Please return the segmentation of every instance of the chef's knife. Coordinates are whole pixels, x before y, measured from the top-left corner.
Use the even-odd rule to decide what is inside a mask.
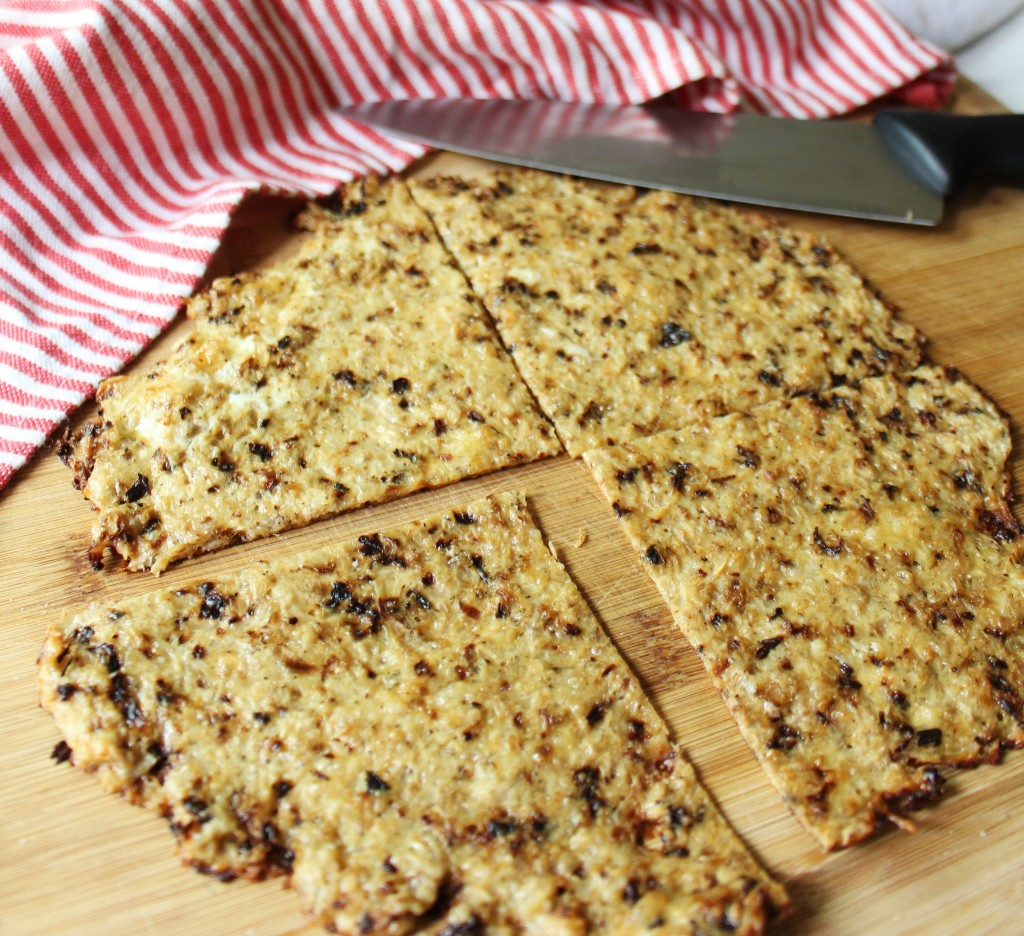
[[[965,117],[921,111],[881,110],[870,124],[841,121],[804,121],[752,115],[719,115],[690,112],[664,103],[624,106],[542,101],[468,100],[407,100],[367,103],[340,108],[346,116],[394,135],[444,149],[503,162],[611,181],[776,207],[931,226],[941,221],[944,200],[977,175],[1018,184],[1024,183],[1024,114]]]

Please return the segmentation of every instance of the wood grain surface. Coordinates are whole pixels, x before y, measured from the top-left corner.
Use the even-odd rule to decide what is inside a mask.
[[[825,855],[789,814],[761,771],[618,527],[616,519],[583,466],[565,456],[462,483],[180,564],[160,577],[91,568],[86,558],[92,512],[71,484],[70,474],[48,449],[37,456],[0,495],[0,893],[0,934],[158,934],[311,934],[294,897],[277,882],[224,884],[179,866],[165,821],[102,793],[92,778],[49,759],[59,734],[37,701],[35,661],[46,624],[82,610],[88,603],[199,580],[260,558],[272,557],[407,520],[494,490],[523,489],[542,530],[637,674],[729,819],[769,870],[788,885],[797,912],[775,932],[797,934],[1024,933],[1024,753],[1009,753],[1002,764],[951,774],[943,802],[918,814],[919,832],[886,831],[867,844]],[[1020,432],[1024,424],[1024,191],[971,192],[951,207],[947,220],[935,230],[791,214],[787,222],[824,233],[928,336],[931,359],[955,365],[978,383],[1010,416],[1015,428],[1015,478],[1019,489],[1024,453]],[[242,207],[213,268],[219,274],[265,262],[288,248],[294,238],[286,223],[297,202],[258,196]],[[142,368],[165,354],[190,327],[181,319],[130,369]],[[974,87],[963,86],[954,104],[960,112],[991,112],[999,107]],[[429,158],[417,172],[480,167],[447,155]]]

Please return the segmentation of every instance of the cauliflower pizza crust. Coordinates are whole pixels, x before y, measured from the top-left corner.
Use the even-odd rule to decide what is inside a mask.
[[[126,558],[131,569],[161,570],[176,559],[265,535],[359,506],[550,455],[560,450],[552,428],[538,411],[480,306],[402,182],[367,179],[342,189],[334,212],[312,208],[303,219],[313,233],[294,256],[268,270],[221,279],[187,304],[196,328],[168,358],[148,372],[107,380],[99,389],[100,413],[61,447],[61,456],[76,472],[76,484],[100,512],[93,529],[96,561],[109,544]]]
[[[780,401],[585,456],[682,629],[701,657],[762,764],[794,813],[826,848],[846,846],[869,835],[884,816],[906,825],[900,814],[939,796],[943,765],[965,766],[998,759],[1002,749],[1024,745],[1024,579],[1021,531],[1008,506],[1010,437],[1005,420],[979,391],[952,371],[926,366],[908,375],[865,380],[858,388]]]
[[[910,369],[920,361],[919,338],[911,326],[894,320],[892,310],[829,245],[753,214],[671,193],[602,185],[534,171],[502,171],[479,179],[435,178],[412,182],[413,197],[426,209],[488,311],[531,388],[571,453],[676,427],[696,416],[721,414],[797,392],[821,390],[881,373]]]
[[[64,736],[59,755],[171,822],[183,860],[222,879],[288,874],[311,918],[342,933],[636,933],[757,933],[788,904],[785,892],[760,869],[710,801],[626,665],[532,524],[521,496],[499,495],[425,521],[239,572],[198,586],[142,596],[92,610],[49,632],[41,658],[41,696]]]

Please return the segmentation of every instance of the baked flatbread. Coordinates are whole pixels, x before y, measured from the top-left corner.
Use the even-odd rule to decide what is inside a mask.
[[[796,815],[826,848],[845,846],[871,835],[877,821],[923,805],[941,792],[940,765],[964,766],[998,759],[1002,748],[1024,745],[1024,665],[1021,597],[1024,592],[1021,531],[1008,506],[1009,428],[994,406],[955,372],[925,366],[907,376],[878,378],[824,395],[787,400],[584,455],[682,629],[700,656],[769,776]]]
[[[523,375],[571,454],[676,427],[699,415],[718,415],[798,392],[821,390],[876,374],[913,368],[920,360],[919,338],[911,326],[894,320],[892,310],[829,245],[755,215],[670,193],[601,185],[534,171],[505,171],[474,179],[439,178],[413,182],[413,196],[434,219],[444,240],[490,313]]]
[[[221,279],[186,305],[196,328],[167,359],[148,372],[107,380],[99,390],[100,413],[61,448],[62,457],[76,472],[76,484],[100,512],[93,529],[96,559],[109,544],[128,560],[128,568],[160,571],[174,560],[304,524],[349,509],[550,455],[560,450],[554,432],[537,410],[483,311],[402,182],[368,179],[343,189],[335,212],[311,208],[304,220],[313,233],[294,256],[266,271]]]
[[[520,497],[502,494],[424,521],[171,592],[153,593],[92,610],[49,632],[41,658],[42,698],[70,746],[74,765],[94,772],[104,786],[168,817],[183,860],[222,879],[288,874],[310,916],[342,933],[595,932],[760,933],[769,917],[788,906],[785,894],[757,865],[708,798],[627,667],[559,564],[549,554]]]

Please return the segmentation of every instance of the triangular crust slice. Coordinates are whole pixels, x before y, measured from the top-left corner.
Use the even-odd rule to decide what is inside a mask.
[[[540,414],[482,310],[402,181],[367,179],[342,190],[334,212],[312,208],[303,219],[313,233],[294,256],[266,271],[221,279],[187,304],[196,328],[165,360],[148,372],[110,379],[99,388],[100,413],[60,448],[63,459],[76,471],[76,484],[100,512],[93,529],[95,558],[109,545],[127,559],[130,568],[160,570],[174,560],[303,524],[346,510],[557,453],[560,449],[551,426]]]
[[[534,171],[502,171],[476,179],[435,178],[412,182],[414,197],[427,211],[489,312],[530,387],[571,453],[674,428],[699,415],[718,415],[798,392],[817,391],[882,373],[913,368],[920,360],[919,339],[913,328],[894,319],[891,309],[831,247],[815,238],[725,206],[670,193],[596,184]]]
[[[343,933],[599,932],[761,933],[768,918],[787,907],[785,892],[760,869],[706,795],[624,662],[559,564],[550,556],[519,495],[499,495],[429,519],[174,591],[157,592],[94,609],[49,632],[41,658],[41,694],[66,740],[62,755],[97,776],[104,786],[168,817],[184,861],[222,878],[288,874],[312,918]]]
[[[1009,429],[993,405],[957,373],[927,366],[904,377],[876,378],[826,395],[781,401],[584,456],[691,644],[695,647],[765,769],[797,816],[826,848],[846,846],[871,834],[878,820],[924,804],[940,793],[942,765],[964,766],[998,759],[1002,748],[1024,744],[1024,629],[1021,531],[1008,506]]]

